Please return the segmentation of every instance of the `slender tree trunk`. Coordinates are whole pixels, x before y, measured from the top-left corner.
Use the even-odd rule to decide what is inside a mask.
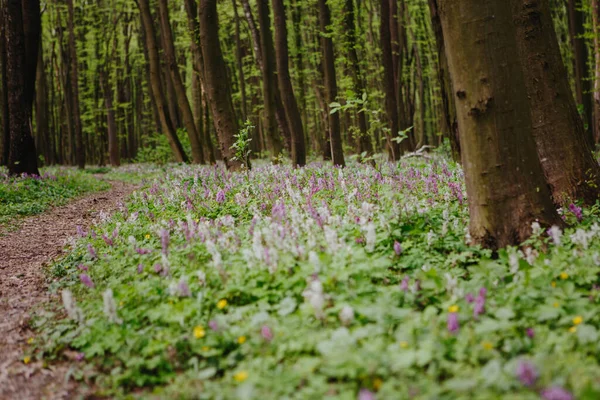
[[[98,71],[100,83],[104,97],[104,101],[107,114],[107,125],[108,147],[110,164],[114,167],[118,167],[120,164],[120,159],[119,146],[115,113],[113,102],[113,92],[108,79],[106,71],[102,68]]]
[[[321,38],[321,47],[323,60],[325,91],[327,106],[337,100],[337,84],[333,43],[332,39],[328,31],[331,24],[331,14],[328,6],[326,0],[318,0],[319,14],[319,19]],[[341,136],[340,119],[340,115],[337,113],[328,113],[329,118],[331,151],[333,164],[339,166],[344,167],[345,163],[343,151],[343,145]]]
[[[455,89],[461,140],[463,162],[470,212],[470,233],[475,242],[492,249],[519,244],[531,235],[531,223],[537,221],[543,226],[548,227],[561,221],[553,205],[549,188],[545,181],[533,138],[530,107],[521,66],[512,17],[510,2],[502,2],[495,0],[439,0],[439,8],[450,71]]]
[[[0,135],[0,165],[7,165],[10,145],[9,109],[7,79],[7,65],[6,42],[6,27],[7,23],[6,14],[6,0],[0,0],[0,83],[1,90],[0,95],[1,103],[2,123]]]
[[[5,9],[6,27],[5,33],[7,60],[6,67],[9,116],[9,124],[10,138],[8,162],[8,169],[10,174],[14,175],[26,173],[39,175],[35,145],[31,130],[32,103],[33,99],[27,91],[29,86],[35,84],[35,67],[32,71],[29,66],[37,64],[37,50],[34,57],[35,61],[26,59],[31,54],[26,47],[26,32],[38,31],[38,39],[41,28],[39,20],[24,20],[24,15],[28,15],[33,8],[39,10],[39,1],[31,0],[27,2],[25,13],[20,0],[7,0]],[[36,26],[23,26],[27,23],[32,24],[39,24]],[[34,46],[33,42],[28,44]]]
[[[36,76],[35,106],[37,147],[38,152],[43,155],[45,164],[47,165],[51,162],[49,152],[49,124],[48,101],[48,93],[45,72],[45,66],[43,56],[43,46],[39,46]]]
[[[589,79],[590,77],[588,65],[588,60],[587,47],[584,36],[585,32],[584,21],[585,23],[585,16],[584,12],[578,9],[577,0],[568,0],[567,7],[568,11],[569,33],[574,56],[573,63],[575,77],[576,97],[577,103],[583,105],[584,111],[584,122],[586,126],[586,139],[591,147],[594,145],[592,119],[591,120],[592,107],[591,88]]]
[[[568,206],[572,201],[582,200],[588,205],[595,205],[600,193],[600,167],[594,159],[591,149],[586,141],[585,134],[567,79],[566,69],[563,63],[547,0],[511,0],[515,20],[517,44],[520,52],[527,91],[531,102],[531,118],[533,122],[533,133],[542,167],[556,203]]]
[[[163,92],[161,81],[161,74],[160,65],[157,42],[154,30],[153,21],[149,5],[148,0],[138,0],[138,4],[141,16],[143,28],[145,32],[146,49],[150,71],[150,84],[153,96],[159,116],[162,129],[168,140],[174,155],[177,162],[188,162],[187,157],[178,138],[170,117]]]
[[[244,71],[243,66],[243,53],[242,44],[240,36],[240,19],[238,13],[237,3],[236,0],[232,0],[233,10],[234,10],[235,28],[236,58],[236,63],[238,71],[239,77],[241,97],[242,107],[241,106],[242,118],[244,121],[248,118],[247,107],[247,100]]]
[[[306,156],[304,132],[300,113],[294,93],[289,72],[289,59],[287,37],[287,32],[285,10],[283,0],[272,0],[272,4],[274,17],[275,39],[275,47],[277,70],[277,74],[280,92],[291,135],[292,149],[292,161],[295,166],[304,166],[306,163]]]
[[[81,121],[81,116],[79,95],[78,72],[78,61],[75,38],[74,17],[75,19],[74,13],[73,0],[67,0],[68,11],[69,47],[71,67],[70,69],[71,77],[71,84],[70,88],[72,93],[71,97],[75,135],[75,140],[76,162],[79,168],[81,169],[85,168],[85,152],[83,140],[83,135]]]
[[[460,161],[460,146],[458,125],[454,98],[452,86],[448,69],[448,63],[444,49],[445,45],[438,9],[438,4],[439,0],[428,0],[430,12],[432,27],[436,40],[436,47],[439,65],[437,72],[439,83],[442,106],[441,128],[443,136],[448,138],[450,143],[453,159],[458,162]]]
[[[194,121],[194,117],[191,108],[176,60],[174,42],[172,31],[169,19],[169,13],[167,0],[159,0],[159,9],[161,29],[163,37],[165,55],[166,61],[177,99],[178,106],[182,114],[184,125],[191,143],[192,153],[192,158],[195,163],[204,163],[204,158],[200,136]]]
[[[600,141],[600,7],[599,0],[592,0],[592,17],[594,40],[594,58],[595,66],[594,70],[593,111],[592,115],[593,117],[593,122],[594,142],[597,143]]]
[[[219,142],[222,157],[228,169],[236,170],[241,168],[242,164],[240,160],[234,160],[235,153],[232,147],[235,141],[234,135],[239,133],[239,125],[235,115],[231,97],[231,89],[226,67],[218,37],[218,21],[216,0],[200,0],[200,40],[204,63],[204,72],[205,82]]]

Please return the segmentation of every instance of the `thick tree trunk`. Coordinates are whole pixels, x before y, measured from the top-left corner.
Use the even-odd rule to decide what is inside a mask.
[[[592,114],[593,118],[593,122],[594,142],[597,143],[600,141],[600,7],[599,0],[592,0],[592,17],[594,40],[594,75],[593,106],[593,110]]]
[[[78,72],[78,61],[75,38],[74,15],[73,0],[67,0],[68,12],[69,45],[70,59],[71,65],[70,70],[71,76],[70,89],[72,94],[71,97],[71,106],[73,114],[73,123],[75,138],[75,144],[76,160],[77,166],[81,169],[85,168],[85,152],[83,140],[79,94],[79,86],[78,81],[79,77]]]
[[[360,64],[356,47],[357,43],[354,4],[354,0],[345,0],[344,6],[345,10],[344,19],[344,27],[346,32],[348,51],[349,67],[352,76],[354,91],[356,96],[361,97],[366,93],[364,79],[361,72]],[[357,149],[359,154],[365,152],[367,156],[372,155],[373,151],[371,140],[368,134],[367,120],[365,112],[357,112],[358,122],[358,131],[359,137],[357,141]]]
[[[162,132],[166,135],[174,155],[177,162],[188,162],[187,157],[178,138],[168,112],[168,108],[166,104],[161,82],[161,73],[157,42],[154,30],[153,21],[148,0],[138,0],[138,4],[140,11],[144,32],[146,51],[148,58],[150,77],[150,84],[153,96],[159,116]]]
[[[277,70],[277,74],[280,92],[291,136],[292,148],[292,161],[294,166],[304,166],[306,163],[306,156],[304,132],[300,113],[294,93],[289,72],[289,59],[287,37],[287,32],[285,10],[283,0],[272,0],[272,4],[274,17],[275,39],[275,47]]]
[[[204,163],[204,158],[201,139],[196,126],[190,104],[186,94],[186,89],[183,83],[176,60],[174,41],[171,27],[169,19],[169,13],[167,0],[159,0],[159,9],[161,30],[163,38],[165,57],[166,61],[177,99],[177,101],[190,142],[192,151],[192,158],[195,163]]]
[[[568,12],[569,34],[573,51],[573,65],[575,78],[576,96],[577,103],[583,105],[584,111],[584,122],[587,127],[586,132],[586,139],[591,147],[594,145],[592,120],[591,117],[592,109],[591,88],[589,79],[590,77],[588,65],[588,54],[584,36],[585,34],[585,16],[584,12],[578,9],[577,0],[568,0],[567,6]]]
[[[324,74],[325,91],[327,106],[337,100],[337,84],[333,43],[332,39],[328,31],[331,24],[331,14],[328,6],[326,0],[318,0],[321,48],[323,60]],[[345,163],[343,151],[343,145],[341,136],[340,119],[340,113],[328,113],[331,151],[333,164],[339,166],[344,167]]]
[[[238,71],[239,80],[241,96],[241,105],[242,119],[245,121],[248,117],[247,108],[247,104],[246,85],[243,66],[243,51],[242,44],[240,36],[240,20],[238,12],[237,4],[236,0],[232,0],[232,4],[234,12],[235,33],[236,53],[235,51],[236,59],[236,64]]]
[[[400,148],[399,144],[391,139],[397,137],[399,130],[399,125],[398,104],[396,94],[396,84],[394,64],[392,55],[392,51],[390,27],[390,13],[389,0],[380,0],[381,14],[380,33],[380,37],[382,53],[382,63],[384,71],[383,78],[383,84],[385,99],[385,107],[390,131],[387,135],[387,146],[389,158],[393,161],[399,160],[400,155]]]
[[[448,63],[444,49],[445,46],[443,33],[438,11],[438,4],[439,0],[428,0],[430,12],[432,27],[436,40],[436,47],[439,65],[437,72],[439,83],[442,106],[441,128],[443,136],[449,139],[450,144],[454,161],[460,162],[460,146],[458,125],[454,97],[448,67]]]
[[[458,119],[461,136],[462,154],[470,212],[470,233],[475,242],[492,249],[519,244],[530,236],[532,222],[537,221],[545,227],[562,223],[552,203],[551,195],[538,158],[533,136],[529,102],[519,59],[510,3],[493,0],[439,0],[439,8],[450,71],[456,93]]]
[[[2,118],[2,123],[0,135],[0,165],[8,165],[8,156],[10,144],[9,112],[8,99],[7,76],[6,31],[6,0],[0,0],[0,83],[0,99]]]
[[[566,69],[563,63],[547,0],[511,0],[512,4],[516,29],[517,44],[522,62],[527,92],[531,102],[531,118],[533,122],[533,133],[542,167],[556,203],[568,206],[572,201],[583,200],[588,205],[595,204],[600,193],[600,167],[594,159],[591,149],[586,141],[585,134],[567,79]]]
[[[239,131],[239,126],[232,103],[230,83],[218,36],[218,21],[216,0],[200,0],[200,40],[204,63],[204,70],[205,84],[220,145],[221,155],[228,169],[237,170],[242,166],[241,160],[234,160],[235,152],[232,148],[235,141],[235,136]]]
[[[7,0],[5,9],[6,27],[6,44],[7,62],[6,66],[9,118],[9,126],[10,138],[8,162],[8,169],[10,174],[15,175],[25,173],[39,175],[35,145],[31,130],[32,102],[33,98],[27,92],[29,85],[35,85],[35,67],[32,71],[28,66],[35,65],[35,61],[27,60],[29,53],[26,47],[26,38],[25,31],[30,32],[37,29],[39,39],[40,26],[24,26],[25,22],[24,18],[30,11],[24,12],[21,0]],[[39,1],[31,0],[26,3],[27,8],[39,9]],[[37,50],[34,57],[37,62]]]

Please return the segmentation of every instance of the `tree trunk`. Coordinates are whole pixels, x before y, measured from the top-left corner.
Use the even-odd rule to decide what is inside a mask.
[[[73,0],[67,0],[68,12],[69,45],[70,59],[71,65],[70,69],[71,77],[71,86],[70,84],[73,118],[73,123],[75,138],[75,143],[76,161],[78,168],[82,169],[85,168],[85,152],[83,140],[79,94],[79,86],[78,81],[79,77],[78,70],[78,61],[75,38],[74,17],[75,19],[74,13]]]
[[[221,154],[227,168],[234,170],[240,169],[242,165],[241,160],[234,160],[235,152],[232,147],[235,142],[235,136],[239,131],[239,126],[232,103],[230,83],[218,36],[218,21],[216,0],[200,0],[200,40],[204,64],[204,70],[205,84],[220,145]]]
[[[150,72],[150,84],[152,92],[152,96],[156,103],[156,107],[159,115],[162,131],[166,135],[174,155],[177,162],[188,162],[187,157],[178,138],[168,112],[168,108],[166,104],[161,82],[161,73],[157,42],[154,30],[153,21],[148,0],[138,0],[138,4],[140,11],[144,32],[146,51],[148,56],[148,60]]]
[[[593,122],[594,142],[596,143],[600,141],[600,7],[599,0],[592,0],[592,17],[594,40],[594,58],[595,66],[594,70],[593,111],[592,115],[593,117]]]
[[[304,166],[306,162],[305,140],[301,116],[298,108],[291,81],[289,70],[289,59],[287,37],[287,32],[285,10],[283,0],[272,0],[272,4],[274,17],[275,39],[275,47],[277,70],[277,74],[280,92],[291,136],[292,148],[292,161],[294,166]]]
[[[324,71],[325,92],[328,111],[329,105],[337,100],[337,84],[333,43],[332,39],[328,31],[331,24],[331,14],[328,6],[326,0],[318,0],[321,48],[322,52]],[[330,130],[330,141],[333,165],[344,167],[345,165],[340,125],[340,113],[328,113]]]
[[[568,0],[567,6],[568,12],[569,34],[573,51],[573,65],[575,78],[576,96],[577,103],[583,105],[584,111],[583,115],[586,132],[586,139],[591,147],[594,145],[593,132],[593,127],[591,123],[592,101],[591,96],[590,75],[587,61],[588,61],[587,47],[584,36],[585,32],[584,21],[585,23],[585,15],[583,11],[579,10],[575,0]]]
[[[6,36],[5,34],[7,59],[6,67],[9,117],[9,126],[10,138],[8,162],[8,169],[11,176],[25,173],[39,175],[35,145],[31,130],[32,100],[27,92],[29,85],[35,85],[35,70],[27,67],[36,63],[26,58],[32,53],[27,51],[25,31],[37,30],[38,36],[41,29],[40,25],[25,27],[24,15],[28,14],[30,9],[39,9],[39,0],[28,0],[24,7],[28,9],[25,13],[20,0],[7,0],[5,9],[6,27]],[[27,22],[36,24],[35,19]],[[34,58],[37,62],[37,50]]]
[[[396,94],[396,85],[394,64],[392,55],[392,51],[390,27],[390,13],[389,0],[380,0],[381,13],[380,34],[382,57],[382,63],[384,71],[383,76],[383,84],[385,99],[385,107],[390,131],[387,137],[387,145],[389,158],[393,161],[399,160],[400,155],[400,147],[398,143],[391,140],[398,135],[399,129],[399,125],[398,104]]]
[[[190,141],[192,152],[192,158],[195,163],[204,163],[204,158],[201,140],[194,119],[190,104],[186,94],[186,89],[183,83],[176,60],[173,35],[169,19],[169,13],[167,0],[159,0],[159,7],[161,30],[163,38],[165,57],[171,79],[172,80],[178,105],[182,115],[184,124]]]
[[[527,92],[531,102],[531,117],[533,124],[533,133],[542,167],[556,203],[568,206],[572,201],[583,200],[588,205],[594,205],[600,192],[600,169],[586,140],[582,122],[580,118],[568,83],[566,69],[563,63],[547,0],[511,0],[515,20],[517,44],[522,62]]]
[[[36,74],[35,106],[37,147],[38,152],[43,155],[45,164],[48,165],[52,162],[50,154],[49,143],[49,122],[47,85],[45,73],[45,66],[43,58],[43,46],[39,46]]]
[[[493,0],[439,0],[439,8],[450,71],[455,89],[462,150],[463,163],[470,211],[470,233],[475,242],[493,250],[510,245],[518,245],[530,236],[532,231],[531,224],[535,221],[546,227],[562,223],[552,203],[550,191],[545,181],[533,138],[530,109],[516,41],[510,3]]]
[[[439,83],[442,106],[441,128],[443,136],[449,139],[450,144],[454,161],[460,162],[460,146],[458,125],[454,97],[448,67],[448,63],[444,49],[445,46],[443,33],[438,11],[438,4],[439,0],[428,0],[429,5],[432,27],[436,40],[436,47],[439,65],[437,72]]]
[[[2,121],[0,136],[0,165],[8,165],[8,156],[10,145],[9,111],[8,100],[7,73],[6,34],[7,21],[6,16],[6,0],[0,0],[0,83],[0,93]]]
[[[110,164],[114,167],[118,167],[120,164],[120,159],[119,146],[115,113],[113,105],[113,92],[111,87],[104,67],[101,67],[98,72],[100,84],[103,92],[105,106],[107,114],[107,130],[108,142],[109,158]]]
[[[243,67],[243,53],[242,44],[240,36],[240,22],[236,0],[232,0],[232,2],[234,13],[235,27],[236,59],[236,63],[238,71],[240,85],[241,99],[241,106],[242,118],[244,121],[248,119],[247,106],[246,85]]]

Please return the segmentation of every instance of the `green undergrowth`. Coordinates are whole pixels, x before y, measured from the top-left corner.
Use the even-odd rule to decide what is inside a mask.
[[[0,228],[18,225],[18,218],[39,214],[51,207],[64,204],[71,199],[92,192],[106,190],[110,187],[109,183],[101,181],[90,175],[72,168],[44,168],[40,171],[41,177],[9,177],[5,171],[0,171]]]
[[[316,163],[302,169],[262,165],[248,172],[233,175],[217,167],[167,166],[162,175],[137,193],[112,217],[89,232],[81,232],[70,253],[48,269],[54,293],[62,295],[63,304],[36,317],[37,337],[24,356],[49,362],[76,353],[75,377],[95,385],[98,394],[118,398],[211,399],[535,399],[555,393],[573,393],[578,400],[600,398],[600,317],[599,310],[600,236],[598,208],[560,210],[570,229],[534,227],[535,235],[519,249],[507,248],[496,255],[469,244],[467,211],[461,168],[434,155],[431,161],[416,159],[398,164],[351,165],[343,170]]]

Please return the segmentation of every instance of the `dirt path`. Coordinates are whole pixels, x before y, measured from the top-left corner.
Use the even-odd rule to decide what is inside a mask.
[[[77,224],[87,228],[92,224],[99,212],[112,212],[116,207],[118,202],[123,200],[137,187],[121,182],[111,182],[113,186],[109,191],[91,194],[74,201],[67,205],[50,210],[43,214],[25,219],[20,229],[0,238],[0,399],[73,399],[74,383],[66,383],[69,366],[64,364],[44,369],[41,363],[32,362],[26,365],[23,361],[23,349],[32,334],[27,325],[32,312],[37,307],[50,299],[46,286],[42,266],[54,259],[62,253],[68,238],[75,235]]]

